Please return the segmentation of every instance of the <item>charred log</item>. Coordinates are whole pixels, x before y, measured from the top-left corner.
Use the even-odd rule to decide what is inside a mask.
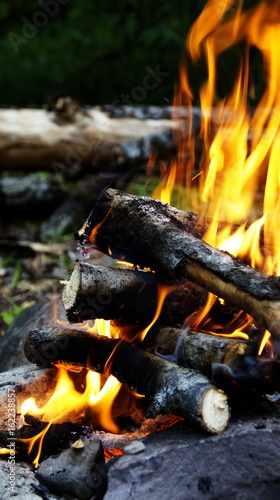
[[[190,280],[205,288],[209,291],[248,313],[259,320],[276,338],[280,340],[280,278],[273,276],[268,276],[243,263],[229,254],[212,247],[199,238],[192,214],[179,214],[176,209],[160,202],[146,197],[137,197],[108,188],[99,198],[85,225],[78,234],[78,238],[81,244],[85,246],[85,251],[88,244],[105,253],[111,252],[114,257],[127,260],[142,267],[148,267],[157,272],[159,276],[166,280],[180,282]]]
[[[42,445],[42,459],[59,452],[67,448],[79,438],[89,438],[92,434],[94,430],[94,427],[68,422],[60,424],[51,424],[46,433]],[[37,452],[36,445],[30,453],[29,451],[29,440],[33,438],[49,426],[47,422],[43,422],[31,416],[27,415],[24,417],[28,425],[24,425],[19,429],[17,430],[14,436],[15,448],[17,455],[17,460],[22,460],[31,461],[35,459]],[[11,436],[9,431],[4,431],[0,430],[0,447],[7,448],[11,441]]]
[[[51,363],[58,362],[68,365],[83,366],[101,373],[106,372],[112,374],[121,382],[130,387],[138,393],[145,395],[150,401],[148,416],[153,417],[161,413],[171,413],[191,420],[199,424],[209,432],[216,433],[222,432],[226,428],[229,416],[229,412],[225,394],[209,383],[208,379],[197,371],[180,367],[171,362],[137,348],[124,341],[86,333],[81,331],[55,328],[31,331],[25,346],[25,352],[27,359],[34,363],[45,366]]]
[[[64,287],[62,297],[68,321],[76,323],[95,318],[112,319],[121,319],[132,325],[139,324],[146,325],[153,319],[156,309],[159,288],[164,285],[159,281],[154,273],[96,266],[83,262],[77,262],[69,280],[61,282]],[[205,303],[207,294],[204,290],[189,282],[174,291],[170,287],[170,292],[165,300],[159,320],[165,324],[181,324],[187,316],[191,314]]]

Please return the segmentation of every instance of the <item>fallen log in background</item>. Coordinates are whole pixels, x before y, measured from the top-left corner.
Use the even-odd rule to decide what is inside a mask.
[[[129,117],[113,118],[99,108],[83,109],[72,102],[67,103],[68,109],[56,108],[51,111],[40,109],[0,109],[0,166],[7,168],[59,168],[59,164],[66,164],[70,166],[74,164],[83,165],[90,165],[94,163],[120,164],[147,159],[150,153],[157,150],[170,150],[174,147],[171,130],[177,126],[175,122],[167,118],[159,119]]]
[[[205,288],[210,292],[220,297],[258,319],[271,333],[275,338],[280,339],[280,278],[263,274],[230,255],[211,246],[193,235],[193,221],[189,225],[189,230],[187,222],[183,223],[177,216],[177,210],[165,204],[147,197],[139,197],[120,192],[109,188],[100,196],[84,226],[77,235],[80,244],[85,247],[86,253],[88,244],[107,254],[109,250],[113,257],[131,262],[143,268],[148,267],[158,273],[159,277],[169,282],[190,280]],[[186,214],[183,219],[187,220],[190,215]]]
[[[222,432],[226,427],[230,416],[225,394],[210,384],[207,378],[197,371],[180,367],[175,364],[133,346],[127,342],[96,335],[92,335],[79,330],[71,330],[55,328],[31,331],[25,345],[25,353],[28,360],[43,366],[57,362],[69,365],[82,366],[102,373],[107,370],[120,381],[140,394],[147,396],[150,401],[148,416],[153,417],[161,413],[172,414],[186,418],[198,423],[209,432],[216,433]]]
[[[143,325],[150,323],[155,314],[158,300],[159,288],[165,285],[159,281],[154,273],[141,271],[111,268],[93,265],[85,262],[77,262],[68,281],[62,281],[63,289],[62,298],[68,321],[76,323],[95,318],[112,319],[121,319],[132,325],[138,324]],[[189,281],[176,290],[171,289],[165,300],[159,319],[163,324],[182,324],[186,317],[190,315],[205,303],[207,298],[207,292]]]

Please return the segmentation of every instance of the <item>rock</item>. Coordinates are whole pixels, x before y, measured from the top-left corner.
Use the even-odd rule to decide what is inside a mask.
[[[12,409],[10,417],[15,417],[16,421],[19,416],[21,405],[25,399],[36,396],[37,404],[41,407],[47,402],[51,395],[56,384],[55,376],[56,372],[56,368],[41,369],[31,365],[27,365],[1,373],[0,374],[0,429],[5,431],[8,427],[8,421],[9,417],[8,412],[8,404]],[[13,408],[15,408],[15,415],[13,412]]]
[[[106,487],[106,470],[102,444],[100,440],[85,440],[83,448],[76,448],[72,447],[62,452],[58,455],[52,456],[43,462],[37,473],[37,477],[41,483],[45,485],[52,491],[57,494],[68,494],[72,496],[76,499],[87,500],[96,500],[102,498]]]
[[[124,447],[124,450],[126,454],[128,454],[132,455],[137,454],[145,450],[145,446],[143,442],[135,440],[136,441],[133,441],[128,445]]]
[[[54,206],[56,206],[63,197],[63,192],[62,190],[54,179],[54,176],[49,175],[50,179],[36,173],[23,176],[24,177],[5,177],[0,180],[0,200],[1,206],[6,212],[6,216],[9,216],[16,211],[19,215],[30,213],[34,213],[34,210],[40,210],[41,213],[50,213]]]
[[[1,500],[10,500],[17,497],[21,500],[56,500],[60,498],[52,494],[40,484],[31,470],[18,463],[11,464],[6,460],[0,460],[0,473],[1,495]]]
[[[180,500],[259,500],[267,499],[272,500],[280,497],[280,471],[278,465],[280,457],[279,441],[280,433],[280,426],[274,426],[272,419],[266,429],[255,430],[253,418],[252,422],[233,423],[223,435],[209,436],[193,429],[189,429],[183,424],[179,427],[156,433],[145,438],[145,450],[139,455],[123,455],[109,463],[108,476],[108,486],[104,500],[143,500],[166,500],[173,498]]]
[[[9,327],[3,337],[0,338],[0,372],[24,365],[29,363],[24,354],[24,346],[27,336],[32,329],[38,328],[42,328],[46,326],[52,326],[54,323],[54,301],[50,300],[46,301],[41,301],[22,311],[15,319]]]

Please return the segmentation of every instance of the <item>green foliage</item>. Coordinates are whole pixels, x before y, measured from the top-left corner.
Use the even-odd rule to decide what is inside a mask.
[[[0,0],[0,26],[2,36],[0,40],[0,105],[32,106],[45,104],[49,97],[57,93],[68,94],[86,104],[111,103],[118,101],[122,104],[125,95],[135,104],[165,104],[172,101],[174,82],[177,78],[179,61],[183,53],[186,35],[192,23],[197,18],[207,0],[188,1],[160,2],[153,0],[128,0],[93,2],[86,0],[71,0],[62,6],[55,0],[51,2],[57,5],[57,13],[51,16],[45,13],[42,7],[44,1]],[[141,86],[147,73],[147,66],[154,68],[158,65],[168,75],[153,89],[148,91],[141,100],[130,96],[135,86]],[[199,68],[190,66],[190,74],[193,88],[198,88],[205,75],[205,66],[201,63]],[[231,84],[234,71],[234,64],[226,59],[221,65],[221,73],[226,85]],[[247,7],[255,4],[257,0],[244,0]]]
[[[10,297],[6,296],[4,296],[5,299],[10,306],[7,310],[0,312],[0,315],[3,321],[8,325],[10,325],[14,319],[24,308],[24,307],[15,304],[15,302]]]
[[[21,263],[18,259],[16,262],[14,270],[11,284],[11,288],[15,288],[19,281],[21,276]]]
[[[8,325],[10,325],[14,319],[19,313],[23,311],[24,307],[19,306],[15,306],[13,309],[1,312],[0,315],[5,323]]]

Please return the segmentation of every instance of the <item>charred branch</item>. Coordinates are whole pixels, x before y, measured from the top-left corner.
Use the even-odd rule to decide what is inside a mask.
[[[276,338],[280,340],[280,278],[273,276],[268,276],[243,263],[229,254],[213,247],[199,239],[199,235],[196,231],[193,214],[186,214],[182,213],[178,217],[178,210],[160,202],[146,197],[137,197],[108,188],[99,198],[85,225],[78,234],[78,239],[85,248],[89,244],[94,246],[99,250],[105,253],[111,252],[114,257],[126,260],[143,268],[148,267],[156,272],[162,279],[180,282],[190,280],[194,282],[258,319]]]
[[[63,289],[62,297],[68,321],[76,323],[95,318],[112,319],[121,319],[132,325],[139,324],[148,324],[153,318],[156,310],[159,288],[165,285],[159,281],[154,273],[96,266],[83,262],[78,262],[75,266],[69,281],[62,281]],[[181,324],[187,316],[191,314],[205,303],[207,294],[204,290],[190,282],[188,282],[174,291],[170,288],[170,294],[166,297],[159,320],[165,324]]]
[[[46,433],[42,445],[42,459],[55,454],[67,448],[79,438],[88,438],[92,435],[94,428],[89,426],[68,422],[60,424],[51,424]],[[37,453],[36,445],[30,453],[29,451],[29,440],[33,438],[41,432],[48,426],[48,422],[43,422],[26,414],[25,419],[28,425],[24,425],[16,431],[14,437],[16,452],[17,453],[16,457],[18,461],[25,460],[29,462],[33,460]],[[0,430],[0,447],[5,448],[10,444],[11,440],[10,432],[6,431]]]
[[[25,346],[25,353],[28,360],[43,366],[57,362],[72,365],[86,367],[101,373],[105,372],[110,373],[123,383],[138,393],[146,396],[149,400],[148,416],[153,417],[161,413],[172,414],[186,418],[198,423],[209,432],[216,433],[222,432],[226,428],[229,416],[229,412],[225,394],[209,383],[208,379],[197,371],[184,368],[166,360],[137,348],[124,341],[91,334],[77,330],[71,330],[55,328],[50,328],[43,330],[35,330],[30,333]]]

